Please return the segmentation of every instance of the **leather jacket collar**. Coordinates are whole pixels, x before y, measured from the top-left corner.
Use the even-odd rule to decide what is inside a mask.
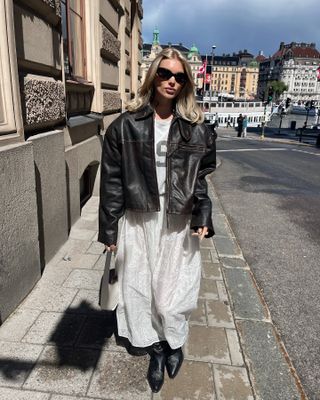
[[[191,138],[191,134],[192,126],[191,122],[185,119],[176,111],[174,111],[174,115],[173,119],[172,124],[176,122],[177,121],[179,128],[180,133],[183,139],[188,142]],[[146,119],[154,115],[154,109],[149,103],[148,105],[144,107],[140,110],[136,112],[134,117],[136,121]]]

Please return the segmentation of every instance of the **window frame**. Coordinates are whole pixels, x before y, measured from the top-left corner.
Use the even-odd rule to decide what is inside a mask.
[[[72,54],[72,40],[70,32],[71,32],[71,11],[75,13],[75,11],[71,9],[70,4],[70,0],[60,0],[65,5],[66,9],[66,32],[67,36],[68,66],[69,71],[67,72],[65,71],[66,80],[76,81],[77,82],[84,83],[88,82],[87,77],[87,65],[86,42],[86,34],[85,11],[85,7],[84,0],[78,0],[80,3],[81,32],[81,42],[82,60],[83,76],[77,75],[73,73],[73,69],[74,62]],[[79,15],[78,13],[75,14]]]

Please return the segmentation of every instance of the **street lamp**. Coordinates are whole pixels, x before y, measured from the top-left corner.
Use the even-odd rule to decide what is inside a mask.
[[[213,79],[213,66],[214,52],[215,48],[216,50],[216,45],[212,45],[211,60],[211,68],[210,85],[210,101],[211,103],[212,95]]]

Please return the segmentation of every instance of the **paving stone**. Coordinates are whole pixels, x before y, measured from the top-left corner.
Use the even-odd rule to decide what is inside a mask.
[[[95,311],[97,312],[101,311],[99,304],[99,290],[80,289],[74,299],[67,311],[68,312],[84,314],[91,314]]]
[[[89,240],[83,240],[73,239],[69,238],[65,245],[63,247],[64,256],[69,256],[72,258],[73,256],[77,256],[79,254],[84,254],[90,246],[92,242]]]
[[[98,400],[100,399],[89,397],[77,397],[65,395],[59,395],[55,394],[49,399],[52,400]]]
[[[98,260],[99,259],[99,255],[91,254],[79,254],[74,256],[71,258],[70,256],[70,260],[62,260],[56,265],[62,267],[64,266],[70,269],[70,268],[75,269],[92,269]]]
[[[101,254],[98,259],[93,268],[93,269],[102,270],[103,272],[105,265],[106,256],[105,254]]]
[[[218,293],[216,281],[211,279],[202,278],[201,281],[199,294],[199,298],[202,299],[218,299]]]
[[[252,392],[248,378],[246,369],[238,367],[224,366],[214,366],[214,377],[218,400],[254,400]]]
[[[103,315],[97,316],[92,316],[87,318],[77,341],[76,347],[98,349],[118,351],[125,352],[126,350],[122,347],[117,345],[115,339],[114,334],[116,330],[116,324],[114,316],[110,314]]]
[[[98,212],[98,206],[96,205],[92,205],[87,203],[82,209],[81,212],[81,217],[87,214],[93,213],[97,214]]]
[[[0,327],[0,341],[9,341],[16,342],[20,341],[27,332],[34,322],[38,317],[41,312],[40,310],[31,309],[26,311],[26,310],[17,309]]]
[[[94,270],[80,270],[76,269],[72,271],[72,272],[64,283],[63,287],[69,288],[88,289],[99,290],[100,286],[100,283],[102,275],[102,271]]]
[[[234,235],[230,228],[228,221],[225,215],[223,214],[216,214],[214,217],[214,227],[216,235],[216,236],[233,237],[234,237]]]
[[[213,263],[219,263],[219,257],[215,247],[214,249],[210,249],[211,257]]]
[[[43,349],[42,346],[23,343],[13,343],[1,341],[0,344],[0,385],[10,387],[21,387],[30,372]]]
[[[90,246],[87,250],[87,253],[93,254],[97,254],[101,255],[102,254],[104,249],[105,249],[105,245],[99,242],[92,242]]]
[[[227,291],[225,285],[223,281],[216,281],[217,288],[218,294],[218,296],[221,301],[228,301],[228,296]]]
[[[92,240],[95,235],[96,235],[96,231],[83,228],[80,229],[76,228],[73,227],[70,232],[70,233],[69,237],[73,239],[88,240]]]
[[[62,313],[46,312],[42,312],[37,320],[21,341],[36,344],[43,344],[48,343],[66,346],[74,344],[86,317],[84,316],[74,315]]]
[[[202,262],[202,275],[204,278],[211,279],[221,280],[223,279],[220,268],[220,263]]]
[[[98,220],[97,213],[83,213],[85,214],[81,215],[81,219],[88,221],[89,221],[93,222],[98,223]]]
[[[243,366],[244,362],[240,347],[237,331],[234,329],[226,329],[227,338],[229,347],[230,354],[232,365],[237,366]]]
[[[94,396],[105,399],[130,400],[150,400],[151,394],[146,378],[149,361],[149,356],[134,357],[127,354],[112,352],[103,352],[92,378],[88,392],[88,396]]]
[[[0,400],[49,400],[51,394],[49,393],[44,393],[32,391],[22,390],[12,389],[10,388],[0,387]]]
[[[203,300],[198,300],[198,305],[197,309],[193,311],[190,317],[190,322],[191,324],[200,325],[207,325],[206,315],[205,306],[205,301]]]
[[[257,398],[269,400],[278,399],[301,399],[301,394],[284,356],[279,347],[278,340],[273,328],[272,324],[266,322],[254,321],[246,321],[237,321],[237,325],[241,340],[243,351],[253,379],[254,388]]]
[[[96,218],[93,220],[88,220],[83,218],[79,218],[77,222],[73,225],[74,228],[81,229],[87,229],[97,231],[98,229],[98,218]]]
[[[226,281],[228,287],[233,310],[236,318],[265,320],[267,318],[268,314],[260,299],[249,272],[239,269],[234,268],[224,270]]]
[[[227,340],[225,330],[221,328],[217,328],[200,326],[190,326],[189,337],[185,345],[185,351],[186,359],[198,361],[213,362],[227,364],[231,364]]]
[[[211,254],[210,249],[204,248],[202,248],[200,249],[201,257],[202,262],[212,262]]]
[[[73,270],[65,260],[62,264],[61,261],[63,257],[60,257],[57,263],[48,265],[46,267],[40,281],[39,280],[39,284],[45,283],[47,284],[51,284],[57,286],[62,285],[67,278]]]
[[[70,304],[73,300],[78,290],[71,288],[67,288],[51,285],[46,285],[42,280],[39,285],[37,285],[23,303],[20,308],[24,311],[28,308],[41,310],[46,311],[50,311],[63,312]]]
[[[70,394],[80,396],[85,396],[88,385],[99,356],[99,351],[80,349],[71,349],[63,347],[59,347],[47,346],[41,355],[36,365],[27,379],[23,387],[25,389],[37,390],[65,394]]]
[[[238,257],[241,255],[241,251],[239,247],[235,241],[231,238],[228,238],[215,236],[213,240],[214,240],[215,246],[219,257],[233,256]]]
[[[215,300],[206,300],[207,311],[208,325],[211,326],[218,327],[231,328],[235,328],[231,311],[230,306],[223,301]]]
[[[214,394],[214,386],[212,372],[210,364],[198,362],[185,361],[182,366],[177,377],[173,380],[171,380],[166,376],[164,385],[159,393],[153,395],[153,400],[215,400],[216,398]]]
[[[200,242],[200,248],[206,249],[210,249],[214,248],[214,244],[212,240],[212,238],[206,238]]]
[[[240,258],[221,258],[220,260],[221,264],[225,267],[234,268],[240,268],[245,269],[243,268],[248,268],[248,266],[244,260]]]

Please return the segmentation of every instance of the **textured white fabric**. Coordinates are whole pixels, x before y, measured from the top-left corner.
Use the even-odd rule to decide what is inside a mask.
[[[156,169],[159,192],[160,196],[161,195],[165,194],[166,188],[166,161],[167,143],[169,130],[170,128],[171,120],[155,120],[155,149]]]
[[[192,310],[196,308],[201,276],[201,262],[198,237],[191,235],[190,226],[190,217],[183,215],[169,215],[169,229],[165,211],[165,196],[160,196],[161,211],[154,213],[142,213],[127,211],[123,219],[123,223],[119,237],[119,245],[116,260],[119,278],[119,304],[117,309],[118,335],[128,338],[132,345],[139,347],[145,347],[161,340],[167,340],[172,348],[181,347],[185,342],[188,332],[188,318]]]

